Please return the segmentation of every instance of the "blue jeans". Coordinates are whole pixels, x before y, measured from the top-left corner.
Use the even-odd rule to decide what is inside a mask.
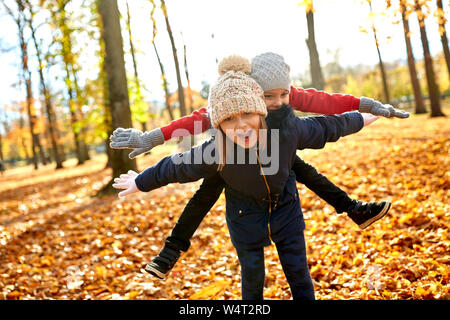
[[[307,263],[305,239],[303,233],[301,235],[293,236],[285,239],[277,243],[275,243],[283,270],[291,289],[292,296],[294,300],[315,300],[314,289]],[[265,276],[264,255],[264,247],[249,250],[236,248],[241,267],[241,278],[242,300],[263,300],[263,292]]]

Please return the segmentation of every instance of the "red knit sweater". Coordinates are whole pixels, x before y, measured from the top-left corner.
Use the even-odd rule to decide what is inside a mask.
[[[358,110],[360,101],[361,100],[351,95],[343,94],[331,94],[313,89],[308,89],[296,88],[291,86],[290,93],[289,102],[292,108],[299,111],[321,114],[340,114],[349,111]],[[160,128],[166,141],[172,138],[187,136],[193,134],[199,134],[204,132],[210,128],[210,120],[206,108],[202,108],[193,112],[192,114],[173,121],[168,125]]]

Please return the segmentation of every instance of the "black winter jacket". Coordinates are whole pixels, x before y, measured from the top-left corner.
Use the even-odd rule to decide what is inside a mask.
[[[363,118],[359,112],[349,112],[341,115],[302,117],[296,117],[289,106],[283,106],[273,119],[269,114],[267,121],[269,127],[267,149],[269,156],[273,152],[270,163],[266,164],[261,161],[249,161],[251,154],[257,152],[257,148],[241,150],[235,144],[236,152],[244,152],[248,161],[243,164],[229,164],[229,158],[223,169],[219,173],[225,183],[226,209],[226,218],[232,242],[237,247],[250,249],[269,245],[271,240],[275,242],[302,232],[305,227],[298,194],[295,173],[291,170],[297,150],[308,148],[317,149],[323,148],[325,143],[337,141],[340,137],[357,132],[363,128]],[[135,181],[139,191],[149,191],[174,182],[184,183],[191,182],[216,174],[218,165],[207,158],[199,155],[207,154],[216,157],[214,138],[186,152],[163,158],[160,162],[139,174]],[[279,139],[272,140],[271,137],[276,137],[276,127],[280,128]],[[270,170],[272,174],[266,174]]]

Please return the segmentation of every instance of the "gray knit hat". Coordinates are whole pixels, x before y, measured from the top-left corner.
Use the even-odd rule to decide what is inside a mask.
[[[290,69],[289,65],[284,62],[284,58],[280,55],[272,52],[268,52],[255,56],[252,60],[251,73],[250,75],[262,88],[265,91],[282,88],[283,89],[290,90]]]

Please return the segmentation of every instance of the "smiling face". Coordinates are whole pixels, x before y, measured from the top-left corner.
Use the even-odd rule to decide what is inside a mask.
[[[268,112],[269,111],[275,110],[285,104],[289,104],[289,91],[285,89],[275,89],[269,90],[264,92],[264,100],[266,104]]]
[[[244,148],[251,148],[255,146],[258,140],[258,131],[261,127],[261,116],[256,113],[245,113],[233,115],[225,119],[220,123],[220,127],[227,137],[232,141],[240,146]]]

